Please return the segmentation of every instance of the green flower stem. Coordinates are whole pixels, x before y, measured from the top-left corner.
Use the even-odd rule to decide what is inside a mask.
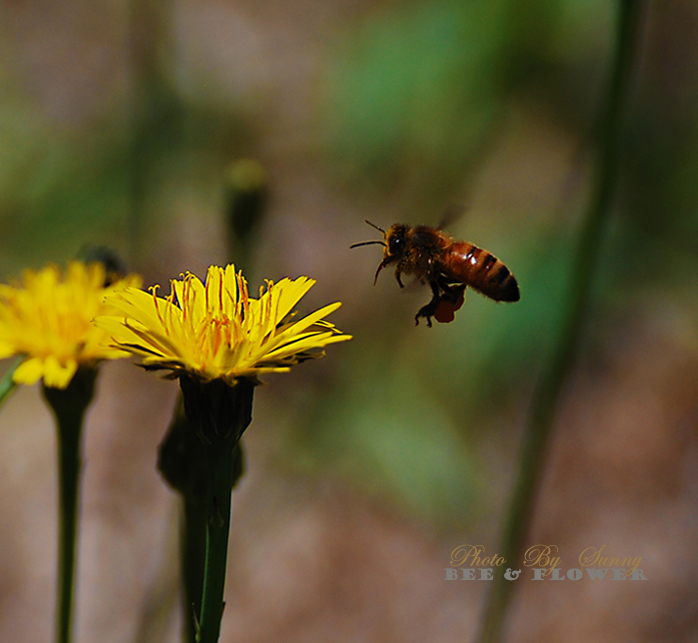
[[[204,569],[204,580],[200,621],[200,628],[196,643],[215,643],[219,637],[224,607],[224,594],[232,500],[233,454],[232,450],[211,461],[211,477],[212,487],[207,501],[206,544],[206,557]]]
[[[599,127],[599,152],[590,203],[573,261],[572,276],[563,320],[549,361],[541,376],[533,399],[525,436],[520,468],[511,506],[501,554],[513,569],[521,565],[547,451],[547,446],[560,395],[573,365],[590,300],[598,248],[611,210],[611,205],[618,174],[624,111],[629,91],[637,45],[643,24],[644,4],[643,0],[621,0],[613,71]],[[484,643],[500,642],[514,583],[499,575],[495,578],[477,641]]]
[[[196,638],[196,643],[216,643],[219,637],[224,606],[224,596],[233,487],[241,475],[242,463],[239,439],[251,421],[252,402],[255,383],[244,378],[239,380],[233,387],[220,380],[201,382],[192,377],[182,376],[180,380],[187,423],[190,428],[198,437],[203,448],[203,459],[196,458],[188,462],[199,468],[198,472],[189,471],[186,476],[180,476],[182,486],[192,488],[191,484],[201,479],[201,468],[205,469],[205,522],[206,544],[201,601],[201,609]],[[201,532],[196,525],[188,524],[185,529],[196,538],[196,534]],[[186,461],[180,460],[180,474],[182,466]],[[164,454],[161,452],[161,471]]]
[[[197,624],[200,618],[203,586],[206,561],[206,526],[207,506],[205,500],[188,494],[183,496],[183,519],[181,527],[181,541],[180,548],[184,609],[184,633],[183,640],[187,643],[195,643],[197,635]]]
[[[0,405],[7,399],[12,391],[16,388],[16,384],[13,379],[14,374],[19,365],[26,359],[22,356],[17,359],[0,379]]]
[[[181,495],[183,510],[180,538],[180,565],[183,588],[183,642],[195,643],[198,623],[200,617],[206,555],[207,523],[207,490],[209,486],[209,474],[205,448],[198,431],[198,426],[190,421],[185,414],[182,397],[180,395],[168,432],[159,449],[158,468],[169,485]],[[232,484],[233,488],[244,472],[244,459],[241,440],[234,449]]]
[[[79,490],[81,467],[81,440],[84,414],[93,396],[97,370],[83,368],[78,371],[66,389],[43,387],[43,394],[53,411],[57,425],[58,443],[59,515],[58,600],[57,604],[56,639],[57,643],[70,643],[72,636],[72,626],[78,513],[79,507]]]
[[[82,425],[82,417],[64,417],[59,422],[59,493],[60,499],[59,572],[59,594],[58,631],[57,640],[63,643],[71,640],[72,620],[77,530],[78,496],[79,479],[81,467],[80,448]]]
[[[163,62],[173,56],[172,45],[174,3],[170,0],[131,0],[128,4],[128,43],[131,102],[131,126],[128,161],[130,189],[130,209],[126,223],[131,259],[143,261],[150,256],[151,249],[145,240],[154,215],[149,199],[157,183],[157,168],[182,142],[183,109],[177,93],[173,89]]]
[[[180,529],[180,569],[182,586],[183,624],[183,642],[188,643],[195,643],[197,631],[196,626],[200,614],[206,544],[206,492],[208,481],[207,470],[202,443],[197,433],[197,427],[189,421],[185,413],[182,395],[180,395],[166,436],[159,448],[158,468],[166,481],[181,496],[183,508]]]
[[[196,639],[196,620],[189,617],[193,612],[199,620],[201,612],[203,589],[205,585],[206,553],[209,548],[208,543],[208,529],[210,510],[205,499],[194,493],[183,493],[184,509],[184,523],[182,527],[182,543],[181,548],[185,606],[185,622],[186,626],[185,639],[186,643],[194,643]],[[239,441],[232,454],[231,493],[244,471],[242,445]]]

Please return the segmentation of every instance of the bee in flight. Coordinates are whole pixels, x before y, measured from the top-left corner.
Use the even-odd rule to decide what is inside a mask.
[[[431,318],[435,317],[439,322],[446,323],[453,321],[456,311],[463,305],[465,290],[467,286],[496,301],[515,302],[520,299],[517,281],[505,264],[489,252],[468,242],[455,240],[441,229],[421,225],[412,227],[406,224],[395,224],[386,231],[371,222],[365,221],[383,235],[383,240],[366,241],[354,244],[350,248],[373,244],[384,245],[383,256],[375,275],[374,284],[383,268],[395,263],[395,276],[400,288],[404,286],[401,279],[401,274],[414,275],[423,283],[427,281],[432,291],[432,300],[418,311],[415,317],[416,325],[423,316],[427,321],[427,326],[432,327]]]

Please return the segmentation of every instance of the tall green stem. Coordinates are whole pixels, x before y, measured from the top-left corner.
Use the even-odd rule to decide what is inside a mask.
[[[132,104],[129,163],[130,177],[130,210],[127,221],[127,230],[131,260],[141,261],[151,251],[144,241],[147,237],[149,220],[151,216],[148,206],[149,190],[155,185],[154,172],[159,160],[173,154],[173,149],[180,141],[180,103],[168,80],[162,62],[172,59],[171,34],[170,23],[174,3],[169,0],[131,0],[128,5],[130,13],[128,29]]]
[[[56,643],[69,643],[72,638],[72,624],[76,560],[77,525],[79,508],[79,488],[82,463],[81,458],[81,445],[84,414],[93,396],[96,370],[90,369],[80,369],[66,389],[57,389],[43,386],[44,396],[52,409],[56,420],[58,441],[59,526],[58,567],[58,595],[56,619]]]
[[[223,601],[227,563],[227,555],[232,503],[233,469],[233,454],[232,450],[223,454],[210,463],[211,481],[211,490],[207,499],[206,524],[206,554],[199,633],[197,639],[197,643],[215,643],[219,637],[224,605]]]
[[[238,447],[240,437],[251,421],[252,402],[255,383],[244,378],[239,379],[233,387],[220,380],[202,382],[193,377],[183,376],[180,381],[188,426],[197,434],[203,448],[203,462],[194,459],[189,463],[205,469],[205,520],[206,546],[203,575],[203,588],[201,596],[201,608],[196,637],[197,643],[216,643],[219,637],[224,606],[224,596],[231,511],[232,488],[242,473],[241,453]],[[180,479],[183,491],[192,484]],[[186,525],[194,534],[198,531],[195,525]],[[199,476],[195,474],[190,480],[196,480]],[[178,467],[186,462],[180,460]]]
[[[60,506],[59,545],[59,568],[58,573],[59,583],[58,630],[57,640],[61,643],[66,643],[71,640],[73,601],[74,597],[75,557],[76,548],[79,480],[81,468],[80,446],[82,429],[82,417],[67,417],[59,421],[58,433],[59,439],[59,502]]]
[[[571,282],[568,291],[564,317],[549,360],[542,373],[532,403],[525,436],[521,463],[501,552],[507,563],[514,567],[521,565],[526,539],[529,533],[538,489],[545,459],[549,437],[561,392],[573,365],[589,304],[594,277],[597,252],[610,211],[619,169],[623,116],[632,78],[633,64],[643,21],[644,0],[621,0],[618,18],[618,32],[612,75],[599,125],[598,158],[593,182],[592,195],[573,261]],[[477,640],[483,643],[497,643],[501,639],[513,584],[499,575],[495,579]]]
[[[180,550],[183,610],[183,643],[195,643],[198,631],[205,571],[208,513],[208,489],[212,487],[209,464],[206,458],[206,450],[199,434],[198,425],[187,418],[182,399],[180,395],[168,432],[159,449],[158,468],[169,485],[181,495],[183,507]],[[241,440],[233,450],[233,468],[231,484],[233,488],[244,472],[244,459]]]
[[[184,643],[195,643],[197,635],[197,625],[201,612],[201,603],[204,581],[206,555],[206,524],[207,508],[205,500],[195,496],[184,494],[183,499],[183,513],[180,531],[180,555],[183,601],[184,601],[183,638]]]
[[[18,357],[11,365],[0,380],[0,405],[5,401],[16,387],[16,384],[13,379],[14,374],[19,365],[24,361],[24,357]]]

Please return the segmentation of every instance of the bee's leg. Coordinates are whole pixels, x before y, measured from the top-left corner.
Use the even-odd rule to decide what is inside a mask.
[[[433,299],[440,298],[442,288],[440,283],[435,279],[430,279],[429,284],[432,291]]]
[[[466,285],[461,283],[451,284],[441,278],[437,278],[430,282],[433,295],[432,300],[417,313],[416,319],[417,325],[420,316],[426,317],[428,326],[431,326],[431,317],[435,317],[438,322],[445,323],[449,323],[453,321],[455,316],[455,312],[461,308],[464,302],[464,296]]]
[[[401,279],[401,275],[402,271],[399,265],[398,266],[395,271],[395,277],[401,289],[405,286],[404,285]]]
[[[404,272],[412,272],[408,269],[409,267],[409,263],[404,257],[399,260],[396,266],[395,271],[395,277],[401,289],[404,285],[401,279],[401,274]]]
[[[430,278],[429,283],[433,294],[431,301],[421,308],[420,308],[415,317],[415,325],[419,325],[420,316],[426,318],[428,327],[432,326],[431,318],[433,317],[440,302],[442,297],[441,291],[439,285],[436,280],[431,280]]]
[[[458,283],[450,283],[441,276],[437,278],[437,283],[443,299],[452,303],[456,303],[464,292],[466,287],[464,284]]]
[[[438,301],[434,302],[433,300],[428,304],[422,307],[415,316],[415,325],[419,325],[419,321],[420,317],[426,318],[427,327],[432,327],[431,317],[433,317],[439,302]]]
[[[443,275],[439,275],[434,278],[434,283],[440,294],[447,296],[452,291],[454,287],[449,283]]]
[[[382,270],[384,268],[391,263],[392,259],[388,258],[390,257],[385,257],[381,262],[378,267],[375,274],[374,281],[374,287],[376,283],[378,276]]]
[[[432,327],[431,319],[435,314],[437,308],[440,302],[440,299],[433,299],[427,304],[421,308],[419,310],[415,316],[415,325],[419,325],[419,321],[421,317],[426,318],[426,322],[428,327]]]

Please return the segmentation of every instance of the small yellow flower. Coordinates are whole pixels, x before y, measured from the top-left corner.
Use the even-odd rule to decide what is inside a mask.
[[[92,323],[95,316],[114,312],[104,306],[104,296],[115,289],[141,285],[141,277],[133,275],[105,287],[106,270],[102,263],[85,264],[76,261],[69,263],[63,275],[59,267],[50,265],[39,271],[24,271],[22,284],[0,286],[0,358],[23,354],[26,358],[14,373],[14,382],[32,385],[41,378],[47,387],[63,389],[67,387],[79,367],[84,366],[92,367],[100,360],[127,357],[127,353],[106,345],[108,335]]]
[[[158,297],[154,287],[149,294],[137,288],[126,288],[107,297],[107,303],[123,312],[123,317],[101,317],[95,320],[97,325],[110,334],[116,347],[141,356],[145,367],[152,369],[170,369],[174,377],[187,373],[205,382],[220,378],[232,386],[239,377],[255,380],[259,374],[271,372],[287,372],[291,366],[307,358],[322,356],[324,346],[351,339],[323,319],[341,305],[338,301],[296,321],[292,309],[314,284],[314,280],[304,277],[293,280],[286,278],[275,284],[270,281],[261,289],[258,300],[249,296],[246,281],[232,264],[225,268],[210,266],[205,285],[194,275],[189,273],[171,282],[171,292],[166,298]]]

